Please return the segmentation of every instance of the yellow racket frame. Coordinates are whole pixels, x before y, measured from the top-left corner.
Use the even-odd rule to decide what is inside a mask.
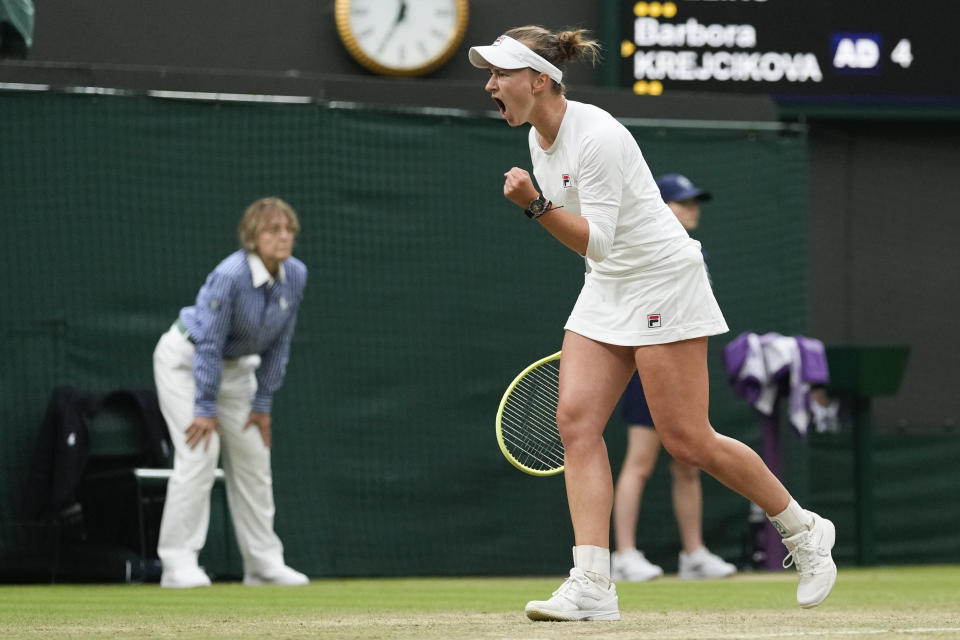
[[[511,393],[527,374],[544,363],[560,359],[562,351],[557,352],[533,362],[517,375],[507,388],[502,397],[496,416],[496,436],[499,447],[504,456],[514,467],[527,474],[542,477],[555,475],[564,472],[564,465],[558,468],[546,470],[539,470],[528,467],[517,460],[509,451],[504,440],[502,428],[502,419],[504,408]]]

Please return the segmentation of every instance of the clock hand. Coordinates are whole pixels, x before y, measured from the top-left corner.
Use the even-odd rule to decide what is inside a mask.
[[[394,22],[391,26],[377,50],[378,54],[382,53],[394,34],[398,25],[405,20],[407,5],[406,0],[400,0],[399,10],[396,18]]]

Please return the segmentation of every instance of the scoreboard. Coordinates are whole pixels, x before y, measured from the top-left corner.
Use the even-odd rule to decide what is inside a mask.
[[[658,95],[675,90],[738,93],[762,93],[786,101],[925,104],[960,104],[960,0],[927,0],[912,2],[893,0],[674,0],[666,2],[622,2],[620,56],[622,60],[622,82],[639,94]]]

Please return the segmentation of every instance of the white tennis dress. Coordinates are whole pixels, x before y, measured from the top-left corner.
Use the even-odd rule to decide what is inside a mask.
[[[585,283],[564,329],[609,344],[632,346],[665,343],[728,332],[728,328],[710,287],[698,241],[691,239],[664,201],[637,144],[628,130],[608,113],[591,105],[569,100],[556,140],[548,151],[540,147],[536,130],[530,127],[529,144],[536,181],[546,198],[558,207],[587,219],[589,226]]]

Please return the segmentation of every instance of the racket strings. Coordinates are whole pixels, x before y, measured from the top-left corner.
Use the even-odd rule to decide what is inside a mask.
[[[535,470],[548,470],[560,468],[564,463],[563,445],[556,427],[556,413],[558,397],[559,360],[546,362],[528,373],[514,388],[504,407],[501,422],[504,443],[518,462]]]

